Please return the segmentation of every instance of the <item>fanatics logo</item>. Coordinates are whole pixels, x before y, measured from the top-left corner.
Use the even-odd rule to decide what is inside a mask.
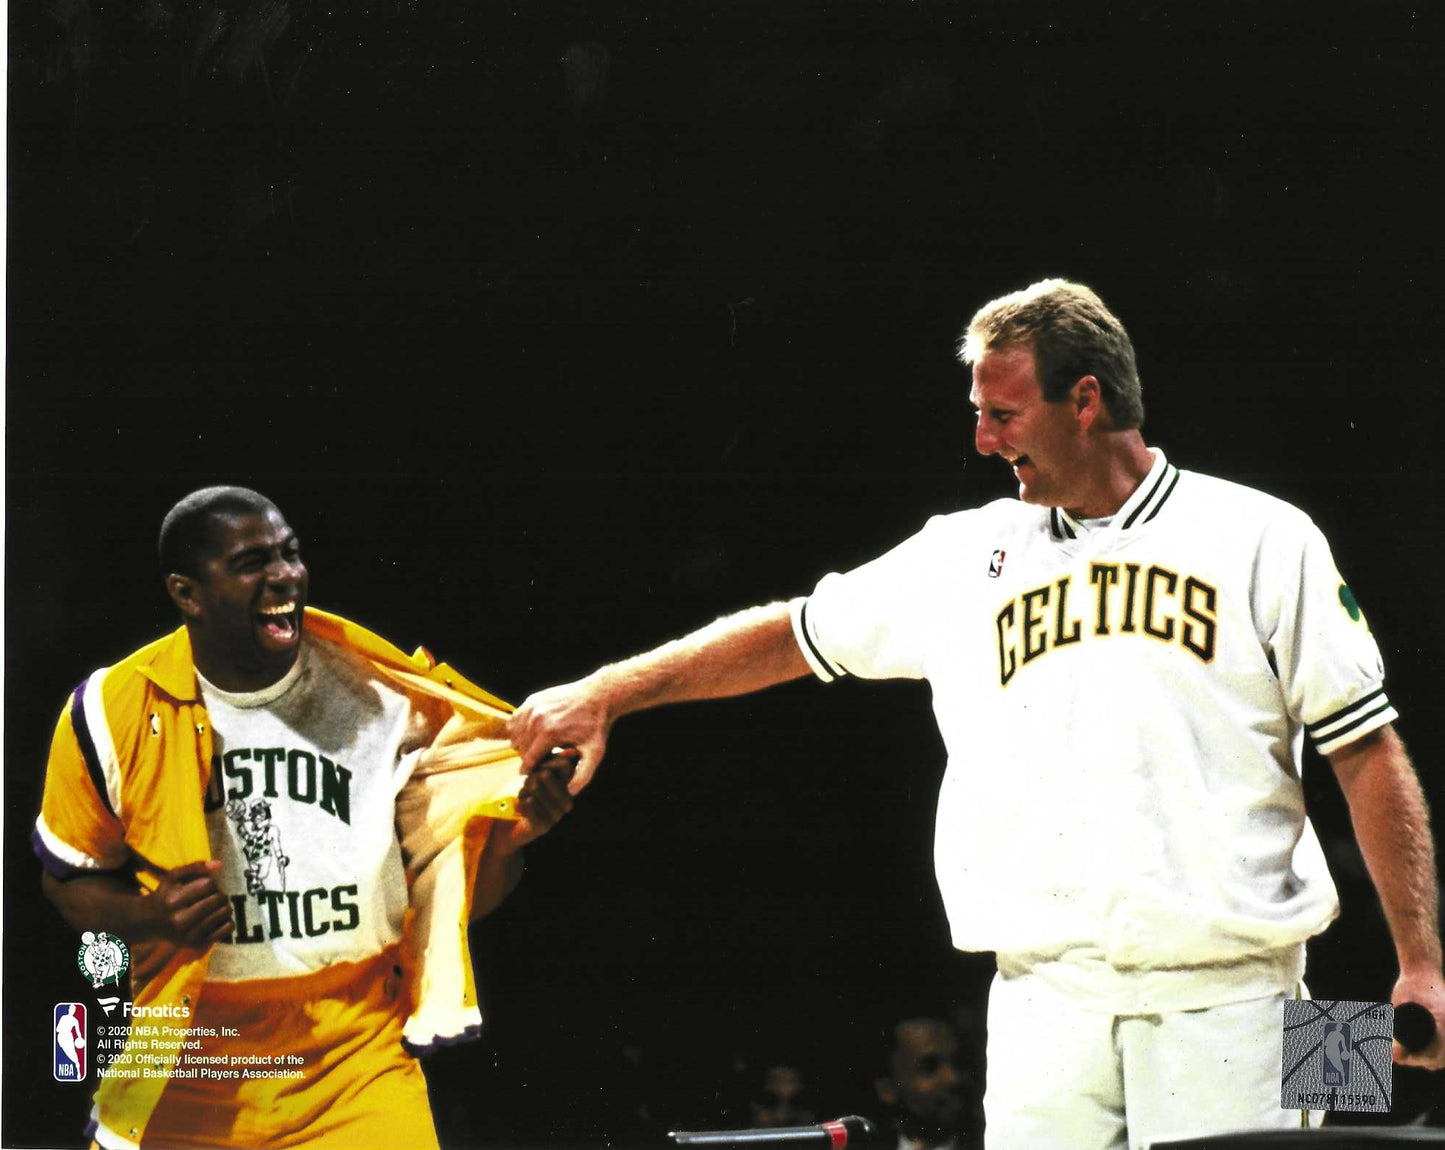
[[[992,553],[988,569],[988,576],[991,578],[998,578],[1001,573],[1006,555],[1006,551],[1002,549],[995,549]]]
[[[55,1080],[63,1082],[79,1082],[86,1078],[86,1007],[82,1003],[67,1002],[56,1004],[53,1009],[53,1072]]]

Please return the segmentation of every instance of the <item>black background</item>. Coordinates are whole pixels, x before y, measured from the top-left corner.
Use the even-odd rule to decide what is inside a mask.
[[[1145,384],[1148,438],[1179,464],[1254,484],[1303,506],[1324,529],[1381,642],[1405,733],[1431,791],[1438,790],[1440,260],[1438,50],[1414,5],[1259,6],[970,4],[497,5],[62,0],[10,7],[4,1142],[29,1146],[73,1139],[87,1103],[48,1077],[49,1004],[81,996],[73,936],[42,901],[28,844],[53,717],[78,679],[174,625],[154,571],[153,535],[167,506],[195,485],[241,481],[270,494],[302,535],[316,599],[410,647],[420,642],[513,700],[753,602],[806,592],[821,574],[871,558],[937,513],[1012,492],[1003,467],[971,455],[966,375],[951,358],[957,329],[984,300],[1055,273],[1091,282],[1131,328]],[[449,1145],[625,1141],[634,1094],[670,1125],[722,1125],[762,1065],[802,1065],[819,1111],[873,1110],[881,1027],[900,1013],[978,1008],[988,965],[951,953],[931,871],[931,822],[943,757],[924,685],[797,683],[751,699],[657,712],[620,724],[604,772],[560,830],[531,851],[528,880],[477,935],[489,1037],[431,1064],[437,1118]],[[1306,788],[1344,896],[1345,916],[1312,949],[1312,988],[1318,997],[1387,998],[1394,959],[1328,767],[1310,760]],[[1422,1095],[1422,1075],[1397,1075],[1402,1104]],[[643,1048],[643,1070],[628,1078],[620,1049]]]

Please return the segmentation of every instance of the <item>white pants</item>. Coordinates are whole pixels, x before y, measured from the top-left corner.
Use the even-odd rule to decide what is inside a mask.
[[[1283,995],[1199,1010],[1139,1015],[1114,1015],[1086,1010],[1033,975],[993,980],[988,1009],[986,1147],[991,1150],[1142,1150],[1154,1142],[1241,1130],[1298,1129],[1305,1123],[1301,1111],[1280,1109]]]

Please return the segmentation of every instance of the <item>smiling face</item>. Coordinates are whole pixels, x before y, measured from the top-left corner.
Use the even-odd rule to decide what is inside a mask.
[[[259,512],[216,515],[211,523],[210,544],[197,558],[195,577],[176,573],[168,577],[168,588],[189,626],[196,666],[207,679],[226,691],[256,691],[279,680],[293,666],[300,648],[302,618],[308,587],[308,575],[295,534],[275,507]]]
[[[1090,402],[1097,409],[1097,384],[1085,376],[1059,403],[1045,401],[1031,350],[1024,348],[1001,348],[985,352],[974,365],[970,401],[977,410],[975,445],[981,455],[998,455],[1012,467],[1019,484],[1019,498],[1024,502],[1074,511],[1083,507],[1088,480]]]

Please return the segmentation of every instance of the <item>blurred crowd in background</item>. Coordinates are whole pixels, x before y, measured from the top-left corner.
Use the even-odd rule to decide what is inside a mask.
[[[628,1040],[606,1050],[582,1081],[568,1078],[564,1067],[553,1067],[550,1082],[495,1079],[502,1096],[464,1098],[458,1091],[432,1090],[443,1145],[584,1145],[646,1148],[668,1146],[668,1133],[680,1130],[716,1131],[807,1126],[854,1114],[868,1118],[883,1140],[901,1150],[973,1150],[983,1145],[984,1038],[982,1003],[943,1008],[937,1016],[911,1016],[871,1029],[876,1042],[865,1055],[862,1029],[854,1031],[856,1053],[802,1036],[793,1044],[781,1039],[761,1044],[702,1040],[691,1050],[665,1050]]]

